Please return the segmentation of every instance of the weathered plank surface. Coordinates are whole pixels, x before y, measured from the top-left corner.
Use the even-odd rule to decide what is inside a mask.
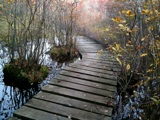
[[[67,76],[59,75],[56,79],[59,81],[57,82],[66,81],[70,83],[74,83],[79,84],[84,86],[88,86],[91,87],[105,90],[112,91],[114,92],[115,90],[115,86],[107,85],[103,84],[90,81],[85,80],[83,79],[71,77]],[[51,83],[53,82],[55,81],[51,81]]]
[[[119,67],[113,59],[111,54],[107,53],[103,54],[96,54],[104,48],[100,44],[93,40],[85,37],[79,37],[77,44],[79,49],[83,56],[82,60],[74,62],[63,68],[59,75],[53,80],[49,82],[49,84],[44,86],[40,92],[36,95],[27,103],[14,113],[14,117],[10,120],[28,119],[47,120],[65,120],[69,119],[78,120],[111,120],[112,111],[115,99],[114,99],[116,87],[117,84],[115,78],[116,74],[119,69]]]

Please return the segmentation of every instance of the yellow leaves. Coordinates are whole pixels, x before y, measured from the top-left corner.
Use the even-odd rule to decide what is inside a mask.
[[[141,41],[145,41],[145,37],[144,36],[141,40]]]
[[[133,47],[133,45],[131,41],[129,39],[127,43],[126,42],[126,47]]]
[[[157,58],[156,61],[156,68],[160,63],[160,58]]]
[[[121,18],[119,17],[115,18],[112,18],[112,21],[119,23],[121,22]]]
[[[115,18],[112,18],[112,21],[119,23],[126,23],[126,20],[123,20],[119,17]]]
[[[126,47],[130,47],[131,45],[130,46],[127,42]]]
[[[104,30],[108,32],[110,30],[109,27],[105,27],[107,28]]]
[[[129,32],[131,33],[132,31],[130,28],[122,24],[118,24],[119,28],[124,31]]]
[[[120,44],[116,44],[116,48],[118,52],[120,49]]]
[[[148,73],[152,72],[153,70],[152,69],[148,69],[147,72]]]
[[[160,50],[160,40],[156,40],[155,47],[159,50]],[[159,53],[160,53],[160,52],[159,52]]]
[[[148,30],[149,29],[150,30],[154,30],[154,26],[149,26]]]
[[[149,15],[150,14],[150,10],[148,9],[143,9],[142,12],[142,14]]]
[[[122,27],[126,27],[122,24],[118,24],[118,26],[124,28]]]
[[[143,15],[152,15],[154,13],[158,15],[159,14],[158,10],[154,9],[155,10],[151,11],[148,9],[143,9],[142,12]]]
[[[112,50],[116,51],[116,48],[112,47]]]
[[[122,57],[122,55],[120,54],[118,54],[117,57]]]
[[[156,20],[155,19],[155,17],[153,16],[151,17],[146,18],[145,22],[148,22]]]
[[[122,10],[122,13],[125,14],[126,14],[126,10]]]
[[[158,15],[159,14],[158,10],[154,9],[154,12]]]
[[[121,60],[117,57],[116,59],[121,66],[122,66],[122,64]]]
[[[140,55],[140,57],[144,57],[147,56],[147,53],[144,53]]]
[[[126,13],[126,16],[134,16],[133,12],[130,10],[129,9]]]
[[[0,9],[2,6],[2,4],[0,4]]]
[[[154,64],[150,64],[150,67],[154,66],[152,65]]]
[[[111,49],[109,50],[112,50],[118,53],[122,52],[123,50],[120,46],[120,44],[115,44],[115,47],[111,46]]]
[[[118,24],[118,25],[120,28],[121,29],[125,31],[127,28],[127,27],[122,24]]]
[[[126,15],[126,16],[133,17],[135,14],[134,15],[133,11],[129,10],[122,10],[122,13]]]
[[[130,64],[127,64],[126,69],[127,71],[130,70],[131,66],[130,68]]]
[[[121,20],[121,23],[126,23],[126,20]]]

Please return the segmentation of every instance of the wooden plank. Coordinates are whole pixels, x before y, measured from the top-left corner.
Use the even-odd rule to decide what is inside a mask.
[[[106,64],[115,65],[119,66],[119,64],[115,61],[113,61],[109,60],[111,61],[107,60],[99,59],[98,60],[94,59],[91,59],[83,57],[83,61],[92,61],[93,62]]]
[[[82,43],[81,45],[77,45],[77,47],[78,49],[83,48],[92,48],[90,49],[94,48],[92,49],[96,48],[103,49],[103,47],[102,46],[98,44],[94,44],[90,45],[86,44],[83,45]]]
[[[89,102],[98,104],[106,106],[113,106],[113,103],[112,105],[108,103],[114,102],[114,100],[112,99],[111,98],[115,98],[113,97],[115,96],[110,96],[110,98],[88,93],[83,92],[70,89],[56,86],[51,85],[47,85],[43,87],[42,90],[42,91],[54,94],[61,95],[66,97],[70,97],[71,98],[80,100]]]
[[[78,43],[77,45],[76,43],[77,48],[84,48],[82,47],[87,48],[95,48],[106,49],[99,44],[97,43],[92,43],[88,44]]]
[[[19,119],[26,120],[36,120],[34,119],[41,120],[69,120],[69,119],[64,117],[58,116],[56,114],[45,112],[47,111],[42,111],[35,109],[24,106],[21,107],[21,108],[14,113],[14,117],[21,118]]]
[[[75,42],[79,43],[80,42],[95,42],[95,41],[88,39],[83,40],[85,39],[79,39]]]
[[[111,54],[103,55],[105,54],[92,53],[86,54],[88,53],[84,54],[84,56],[96,57],[100,58],[104,58],[105,59],[113,57],[113,55]]]
[[[75,72],[76,73],[81,73],[87,75],[95,76],[99,78],[113,79],[114,81],[114,77],[113,74],[109,74],[108,72],[108,74],[100,73],[94,71],[90,71],[82,69],[75,68],[71,67],[67,66],[69,67],[65,66],[67,67],[62,68],[62,70]]]
[[[85,39],[81,38],[83,39],[77,39],[76,43],[77,42],[96,42],[99,43],[97,41],[89,39]]]
[[[84,50],[87,51],[98,51],[102,49],[98,48],[87,48],[83,47],[78,49],[80,51]]]
[[[90,120],[110,120],[111,118],[107,116],[97,114],[81,110],[74,108],[69,107],[57,104],[45,101],[36,99],[33,98],[33,99],[29,101],[26,105],[26,106],[30,107],[34,107],[36,109],[42,110],[48,112],[52,112],[50,113],[61,115],[67,117],[71,119]]]
[[[91,67],[104,70],[113,71],[117,72],[121,70],[120,69],[115,67],[108,66],[104,66],[95,64],[88,62],[81,62],[77,61],[73,64],[77,65],[81,65],[84,66]]]
[[[79,50],[81,54],[82,53],[97,53],[97,50],[89,50],[91,51],[85,50]]]
[[[77,46],[77,49],[92,49],[90,50],[94,49],[92,50],[96,49],[103,50],[105,49],[101,46],[98,45],[100,44],[83,44],[85,45],[81,44]]]
[[[58,75],[56,79],[58,79],[60,81],[65,81],[78,84],[87,86],[96,88],[104,90],[107,90],[115,92],[116,88],[115,86],[105,85],[106,84],[97,83],[90,81],[89,81],[82,79],[75,78],[67,76],[59,75]],[[49,82],[53,82],[55,81],[51,81]]]
[[[110,116],[112,115],[112,109],[111,107],[107,107],[100,105],[95,104],[87,102],[74,99],[65,97],[63,96],[52,94],[44,92],[42,92],[38,93],[35,97],[34,95],[34,98],[44,100],[49,102],[53,102],[54,103],[59,104],[70,107],[75,108],[86,111],[99,114]]]
[[[81,39],[77,39],[77,42],[98,42],[96,41],[95,41],[91,39],[88,39],[84,38],[86,39],[82,38]]]
[[[104,96],[105,97],[106,96],[107,97],[114,96],[114,92],[103,90],[87,86],[85,86],[77,84],[64,81],[54,80],[53,82],[49,82],[50,85],[54,85],[57,86],[71,89],[84,92],[87,93],[89,93],[97,95]]]
[[[77,46],[82,45],[87,46],[85,45],[92,46],[92,44],[95,45],[99,45],[100,47],[100,44],[96,43],[98,42],[90,42],[92,41],[85,42],[81,41],[76,43]],[[101,47],[102,47],[103,46],[101,46]]]
[[[112,71],[107,70],[103,69],[99,69],[88,66],[84,66],[76,64],[69,64],[69,67],[78,68],[78,69],[82,69],[95,72],[100,73],[107,74],[114,75],[114,72]]]
[[[111,79],[111,80],[98,77],[86,75],[78,73],[76,73],[69,71],[71,72],[65,71],[64,70],[59,73],[62,75],[73,77],[82,79],[95,82],[100,83],[111,85],[116,86],[116,81],[113,79]]]
[[[113,55],[109,55],[105,56],[107,55],[104,56],[103,54],[96,53],[86,54],[88,53],[84,54],[85,57],[89,56],[93,58],[97,58],[95,57],[99,58],[103,59],[101,58],[106,59],[110,59],[114,57]]]
[[[85,57],[83,60],[83,57],[81,61],[76,61],[79,62],[85,63],[83,62],[87,63],[90,62],[88,63],[95,64],[103,66],[110,66],[119,67],[119,64],[114,64],[114,62],[106,61],[107,62],[103,61],[105,62],[96,60],[85,59]]]
[[[88,45],[84,44],[85,45],[77,45],[78,48],[105,48],[99,44]]]
[[[96,43],[98,42],[92,41],[79,41],[76,43],[81,44],[89,44]]]
[[[88,64],[93,65],[91,64],[96,65],[105,67],[114,68],[120,68],[120,66],[116,65],[112,64],[114,65],[110,64],[102,63],[99,63],[95,61],[96,62],[90,61],[86,61],[82,60],[80,61],[76,61],[76,64],[84,63],[82,64]]]
[[[106,58],[94,57],[88,55],[84,55],[83,53],[83,59],[86,59],[91,60],[89,59],[96,60],[106,61],[113,62],[117,62],[117,61],[111,58]]]

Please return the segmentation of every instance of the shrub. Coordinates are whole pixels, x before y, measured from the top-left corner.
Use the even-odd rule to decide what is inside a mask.
[[[42,65],[42,66],[35,64],[31,66],[26,66],[27,61],[23,61],[25,62],[23,64],[19,64],[17,61],[19,60],[15,60],[13,61],[8,64],[6,64],[3,70],[4,74],[4,81],[6,85],[14,86],[19,88],[22,89],[27,89],[36,85],[38,85],[38,83],[41,83],[47,76],[49,72],[49,71],[47,67]]]

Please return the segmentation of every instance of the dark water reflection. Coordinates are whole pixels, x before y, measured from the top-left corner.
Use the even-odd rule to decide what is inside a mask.
[[[50,68],[50,72],[48,76],[37,88],[33,88],[26,90],[21,90],[17,88],[10,86],[6,86],[3,81],[3,68],[5,64],[9,62],[8,51],[7,53],[7,48],[3,47],[3,49],[0,43],[0,120],[4,120],[12,116],[14,111],[21,107],[24,104],[36,94],[40,91],[41,87],[45,85],[57,75],[60,71],[63,66],[65,66],[65,64],[58,65],[58,63],[54,61],[51,60],[50,56],[44,53],[43,58],[45,58],[43,64],[48,66]],[[45,52],[49,50],[50,46],[46,41],[46,48]]]
[[[3,120],[1,119],[6,119],[11,116],[12,116],[13,112],[16,110],[25,103],[34,95],[39,91],[34,89],[24,90],[22,91],[17,88],[12,87],[4,85],[5,84],[1,84],[0,87],[1,94],[0,99],[1,99],[0,104],[0,119]]]

